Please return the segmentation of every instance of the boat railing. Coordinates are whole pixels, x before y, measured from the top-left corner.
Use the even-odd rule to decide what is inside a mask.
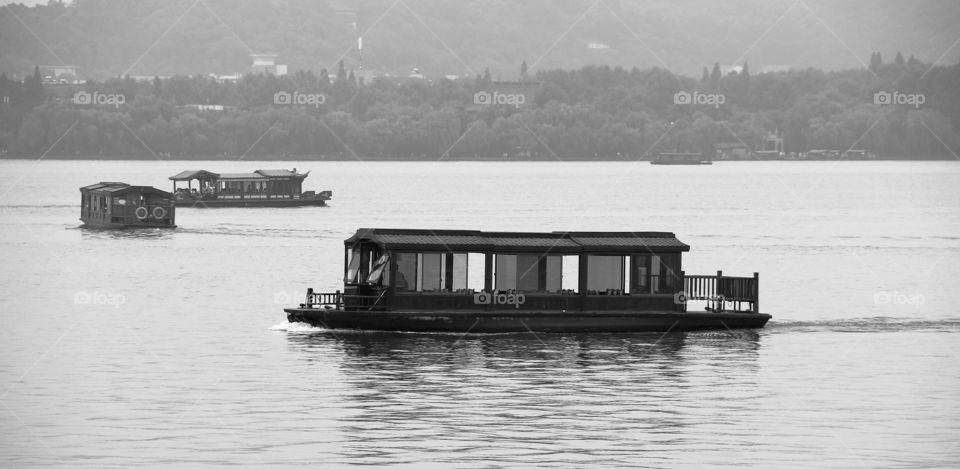
[[[759,313],[759,273],[754,273],[753,277],[736,277],[723,275],[722,271],[718,271],[716,275],[687,275],[682,271],[683,289],[678,295],[678,302],[685,307],[687,300],[707,301],[707,309],[715,311],[724,311],[728,304],[735,311]]]
[[[306,301],[302,306],[306,308],[319,308],[336,309],[354,311],[383,311],[387,309],[386,302],[386,290],[382,291],[379,295],[363,295],[345,294],[338,290],[333,293],[325,292],[314,292],[312,288],[308,288],[305,301]]]
[[[305,303],[301,306],[308,308],[318,308],[329,307],[339,309],[343,308],[343,294],[338,290],[333,293],[322,293],[324,292],[315,293],[312,288],[308,288],[306,294]]]

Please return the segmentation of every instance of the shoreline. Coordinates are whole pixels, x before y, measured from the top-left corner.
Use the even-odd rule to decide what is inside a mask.
[[[521,162],[626,162],[649,163],[651,159],[637,158],[490,158],[408,158],[336,156],[332,157],[261,155],[253,157],[247,155],[246,157],[234,156],[206,156],[163,158],[144,157],[140,158],[120,156],[77,157],[57,156],[36,157],[22,156],[1,156],[0,161],[37,161],[44,160],[67,161],[232,161],[283,161],[328,162],[358,161],[363,162]],[[743,159],[711,160],[716,163],[767,162],[836,162],[925,161],[960,161],[952,155],[943,156],[893,157],[888,158],[878,157],[872,160],[854,159]]]

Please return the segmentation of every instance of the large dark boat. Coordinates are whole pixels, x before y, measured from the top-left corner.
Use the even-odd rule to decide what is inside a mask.
[[[184,171],[168,178],[173,181],[174,202],[177,206],[194,207],[275,207],[324,206],[332,196],[332,191],[302,191],[302,182],[310,173],[298,173],[294,167],[292,170],[257,170],[251,173],[215,173],[203,170]],[[187,182],[187,187],[177,187],[177,182]],[[197,182],[195,187],[193,181]]]
[[[702,153],[658,153],[650,162],[650,164],[657,165],[711,165],[713,160],[709,157],[705,157]]]
[[[84,227],[104,229],[149,228],[175,228],[175,210],[170,193],[148,186],[134,186],[120,182],[100,182],[92,185],[81,187],[80,191],[82,195],[80,220],[84,223]]]
[[[669,232],[568,232],[536,233],[457,230],[361,229],[345,241],[344,291],[317,293],[308,288],[304,303],[285,310],[288,320],[324,328],[393,331],[482,333],[538,331],[553,332],[613,332],[751,328],[762,327],[772,316],[758,312],[758,276],[688,275],[682,270],[681,255],[690,248]],[[701,311],[688,311],[688,301],[696,301]]]

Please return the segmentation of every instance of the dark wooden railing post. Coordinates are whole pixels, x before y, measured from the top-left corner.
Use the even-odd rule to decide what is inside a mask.
[[[759,313],[759,273],[754,271],[753,294],[753,313]]]
[[[679,312],[687,312],[687,302],[691,293],[691,292],[687,290],[685,271],[681,270],[679,274],[680,276],[680,291],[682,296],[683,302],[676,307]]]
[[[722,270],[718,270],[717,274],[715,290],[715,309],[716,309],[722,312],[724,310],[725,302],[723,297],[722,284],[722,276],[723,278]]]

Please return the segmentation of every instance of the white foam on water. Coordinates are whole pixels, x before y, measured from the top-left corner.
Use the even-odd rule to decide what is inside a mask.
[[[326,331],[326,329],[315,327],[305,323],[299,322],[283,322],[268,328],[273,331],[283,331],[297,333],[309,333]]]

